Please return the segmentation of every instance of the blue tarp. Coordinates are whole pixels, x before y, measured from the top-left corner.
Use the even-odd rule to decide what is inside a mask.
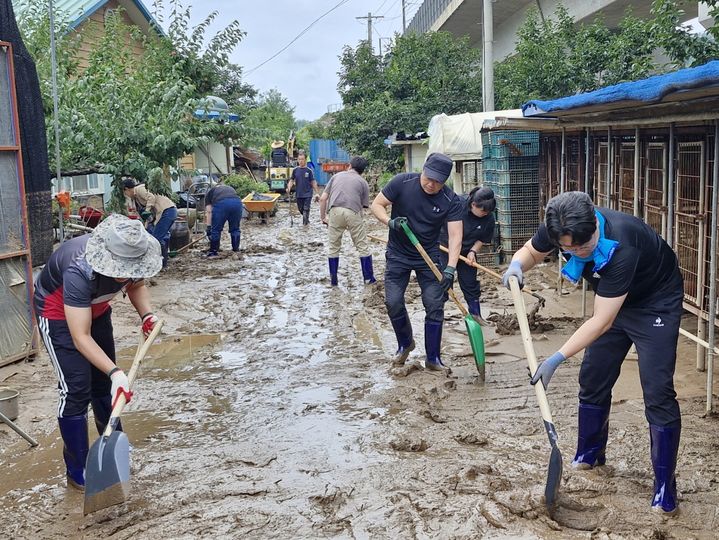
[[[719,59],[701,66],[684,69],[674,72],[650,77],[642,80],[617,84],[589,92],[547,101],[537,100],[526,103],[522,106],[523,115],[526,117],[590,106],[606,104],[623,101],[654,102],[660,101],[665,95],[681,90],[693,89],[706,86],[719,84]]]
[[[239,122],[239,115],[232,113],[214,111],[210,111],[203,109],[199,109],[194,112],[194,116],[199,119],[216,120],[222,120],[230,122]]]

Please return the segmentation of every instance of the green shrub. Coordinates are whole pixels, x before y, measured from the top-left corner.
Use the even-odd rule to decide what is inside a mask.
[[[269,191],[269,186],[264,182],[260,182],[256,181],[251,177],[247,175],[232,174],[224,177],[223,181],[225,184],[234,188],[240,198],[243,198],[252,192],[264,193]]]
[[[389,172],[383,172],[379,177],[377,183],[377,187],[378,191],[384,188],[388,183],[395,175],[393,173]]]

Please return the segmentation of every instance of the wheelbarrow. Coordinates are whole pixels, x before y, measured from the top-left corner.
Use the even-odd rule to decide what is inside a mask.
[[[244,197],[242,201],[246,209],[251,215],[255,213],[259,215],[262,223],[267,223],[267,218],[275,213],[276,205],[282,193],[262,193],[252,192]]]

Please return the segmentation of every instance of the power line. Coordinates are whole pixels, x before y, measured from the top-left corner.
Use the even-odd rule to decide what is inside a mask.
[[[288,48],[318,22],[326,16],[351,0],[341,0],[339,3],[315,19],[287,44],[276,53],[260,64],[244,72],[245,77],[266,64],[278,56]]]

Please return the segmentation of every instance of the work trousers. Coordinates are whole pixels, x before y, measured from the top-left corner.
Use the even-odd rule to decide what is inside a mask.
[[[297,197],[296,202],[298,208],[303,217],[303,224],[305,225],[309,224],[309,216],[311,207],[312,197]]]
[[[157,239],[161,246],[163,261],[163,267],[167,267],[167,259],[171,234],[170,233],[171,228],[177,217],[177,207],[170,207],[163,211],[159,219],[148,230],[151,234],[151,235]]]
[[[620,374],[622,363],[633,342],[637,350],[640,380],[643,392],[646,418],[649,423],[658,426],[676,427],[680,425],[680,412],[673,383],[676,359],[677,342],[682,311],[683,291],[676,291],[670,297],[643,307],[621,309],[611,328],[586,349],[579,375],[579,402],[608,408],[611,404],[612,389]]]
[[[341,207],[332,207],[329,211],[328,227],[329,245],[328,258],[339,257],[343,235],[346,229],[349,233],[353,243],[361,258],[370,255],[369,246],[366,230],[366,225],[362,214],[347,208]]]
[[[212,220],[210,236],[211,245],[219,246],[222,231],[227,221],[232,244],[232,249],[236,251],[239,249],[241,235],[240,226],[243,210],[243,202],[238,198],[225,198],[212,205]]]
[[[111,392],[111,379],[95,367],[75,348],[66,320],[53,320],[38,316],[38,327],[58,380],[59,403],[58,404],[57,417],[73,417],[87,414],[89,403],[106,401]],[[110,308],[105,313],[92,321],[91,336],[110,359],[115,363],[115,349]]]
[[[479,300],[481,293],[481,288],[480,283],[477,279],[477,269],[459,260],[457,265],[456,272],[460,288],[467,302]],[[441,271],[448,263],[448,254],[444,252],[440,252],[439,256],[441,265],[439,267]]]
[[[384,277],[385,303],[390,319],[394,319],[402,315],[407,315],[405,304],[405,293],[413,270],[421,290],[421,295],[426,314],[425,319],[440,322],[444,321],[444,304],[448,296],[441,289],[440,283],[425,262],[421,259],[416,262],[409,262],[387,252],[386,257],[386,265]],[[438,254],[430,255],[436,265],[439,261]]]

